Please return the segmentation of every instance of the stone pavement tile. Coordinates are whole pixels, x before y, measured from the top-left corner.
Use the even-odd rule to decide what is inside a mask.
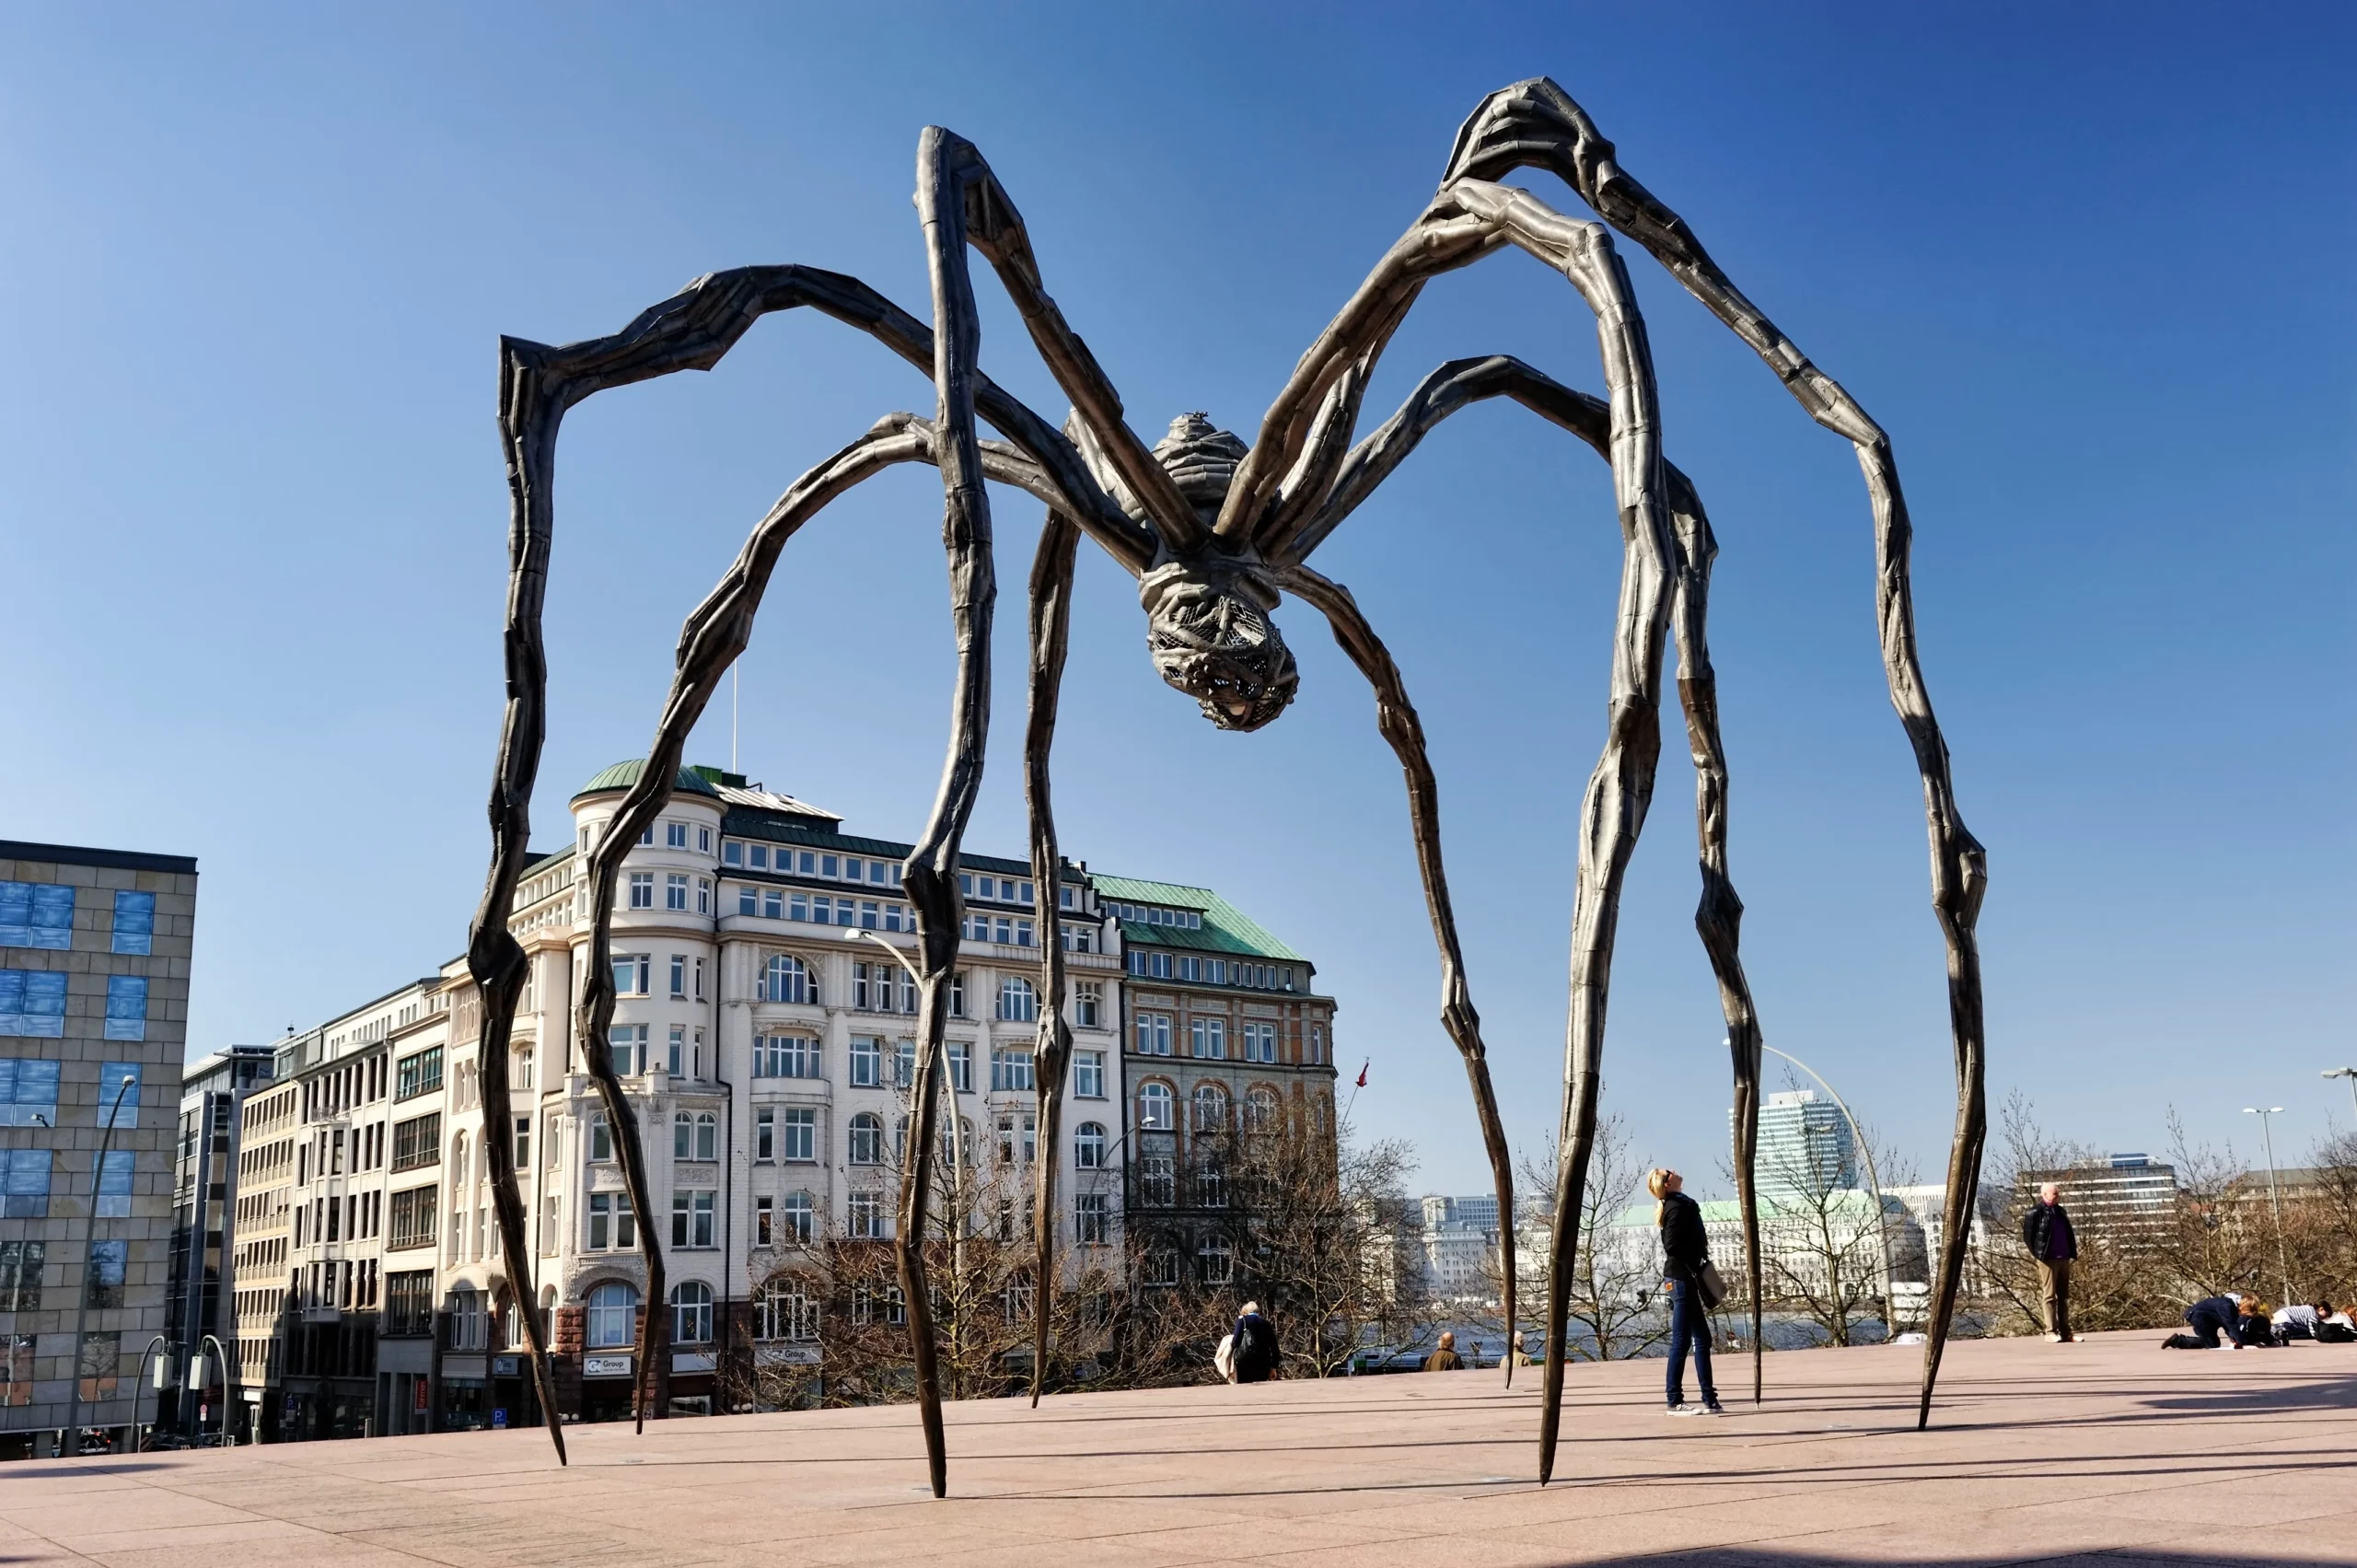
[[[1100,1546],[1145,1549],[1164,1555],[1168,1562],[1217,1562],[1268,1555],[1275,1552],[1407,1540],[1437,1533],[1430,1523],[1421,1532],[1369,1527],[1346,1516],[1334,1516],[1202,1524],[1160,1529],[1140,1534],[1094,1538],[1086,1543],[1091,1549]]]
[[[7,1520],[31,1532],[72,1546],[75,1537],[103,1529],[112,1531],[176,1526],[195,1527],[245,1522],[254,1517],[248,1512],[195,1496],[144,1486],[71,1503],[52,1501],[36,1507],[8,1509]]]
[[[2114,1548],[2153,1548],[2189,1532],[2183,1523],[2120,1518],[2096,1505],[2026,1521],[2019,1516],[2023,1510],[2003,1509],[1982,1511],[1939,1510],[1875,1525],[1786,1534],[1774,1542],[1777,1549],[1809,1562],[2013,1562]]]
[[[2241,1527],[2225,1530],[2205,1530],[2177,1537],[2168,1543],[2170,1551],[2199,1558],[2209,1556],[2226,1561],[2347,1563],[2357,1561],[2357,1513],[2345,1513],[2306,1519]]]
[[[297,1539],[308,1542],[314,1552],[331,1550],[334,1540],[319,1533],[267,1519],[248,1519],[218,1524],[151,1526],[144,1527],[118,1527],[114,1519],[98,1513],[87,1521],[87,1527],[59,1538],[61,1542],[87,1556],[102,1558],[116,1552],[164,1547],[203,1546],[226,1558],[240,1556],[248,1544],[274,1539]]]
[[[1431,1537],[1396,1542],[1321,1548],[1305,1551],[1289,1551],[1247,1559],[1258,1568],[1554,1568],[1572,1560],[1553,1547],[1507,1541],[1486,1537]]]
[[[1531,1525],[1483,1530],[1464,1538],[1555,1550],[1563,1562],[1595,1562],[1674,1551],[1719,1550],[1787,1539],[1805,1532],[1787,1524],[1752,1523],[1730,1514],[1700,1518],[1678,1508],[1648,1515],[1582,1518],[1551,1525]]]
[[[2099,1506],[2115,1516],[2202,1525],[2224,1525],[2258,1516],[2269,1525],[2346,1513],[2352,1505],[2351,1498],[2285,1482],[2293,1479],[2281,1474],[2190,1484],[2161,1485],[2104,1496]],[[2016,1510],[2033,1517],[2042,1513],[2041,1507]],[[2264,1497],[2264,1503],[2254,1508],[2255,1497]],[[2352,1557],[2357,1557],[2357,1541],[2352,1541]]]

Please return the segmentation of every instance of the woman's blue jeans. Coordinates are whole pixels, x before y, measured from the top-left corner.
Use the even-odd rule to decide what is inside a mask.
[[[1674,1408],[1683,1402],[1684,1374],[1690,1343],[1701,1400],[1706,1405],[1718,1403],[1711,1366],[1711,1324],[1690,1281],[1680,1278],[1671,1280],[1670,1344],[1666,1378],[1667,1403]]]

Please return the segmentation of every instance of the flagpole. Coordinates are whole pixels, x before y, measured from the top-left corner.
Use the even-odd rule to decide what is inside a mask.
[[[1371,1058],[1363,1062],[1362,1070],[1355,1082],[1353,1093],[1346,1104],[1341,1119],[1347,1121],[1355,1103],[1356,1094],[1365,1086]]]

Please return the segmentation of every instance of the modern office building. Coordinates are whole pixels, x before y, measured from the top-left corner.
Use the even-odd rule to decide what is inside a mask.
[[[2177,1192],[2175,1167],[2142,1153],[2115,1153],[2067,1167],[2022,1172],[2014,1200],[2017,1216],[2043,1183],[2052,1181],[2062,1188],[2061,1201],[2074,1225],[2088,1239],[2122,1243],[2150,1238],[2174,1223]]]
[[[1123,1018],[1127,1158],[1132,1223],[1140,1234],[1144,1285],[1224,1288],[1237,1278],[1238,1238],[1248,1211],[1234,1175],[1239,1138],[1266,1128],[1329,1139],[1334,1129],[1333,999],[1315,992],[1313,964],[1208,888],[1095,874],[1088,880],[1116,922],[1124,956]]]
[[[101,1429],[110,1444],[145,1415],[145,1349],[168,1329],[168,1281],[173,1228],[173,1145],[183,1050],[198,870],[192,857],[0,841],[0,1457],[53,1453],[65,1428]]]
[[[1768,1093],[1760,1106],[1755,1182],[1763,1202],[1775,1198],[1813,1198],[1837,1191],[1857,1187],[1857,1153],[1849,1120],[1835,1104],[1808,1088]],[[1731,1134],[1734,1112],[1729,1112]]]
[[[236,1238],[234,1202],[240,1129],[239,1108],[247,1095],[271,1083],[277,1053],[269,1046],[239,1045],[209,1054],[183,1070],[174,1187],[174,1218],[168,1284],[168,1334],[173,1349],[151,1419],[157,1428],[190,1435],[222,1429],[242,1406],[236,1385],[237,1363],[227,1350],[238,1335],[230,1260]]]

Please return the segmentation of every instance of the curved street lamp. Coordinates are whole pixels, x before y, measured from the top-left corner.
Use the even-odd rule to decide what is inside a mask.
[[[1870,1197],[1873,1202],[1882,1262],[1882,1297],[1887,1333],[1896,1333],[1892,1309],[1893,1272],[1887,1225],[1881,1187],[1875,1167],[1870,1143],[1858,1121],[1840,1095],[1824,1077],[1791,1053],[1762,1044],[1760,1050],[1787,1061],[1816,1081],[1835,1103],[1852,1132],[1854,1144],[1865,1165]]]
[[[2260,1116],[2269,1173],[2270,1191],[2279,1250],[2279,1260],[2283,1292],[2281,1305],[2291,1306],[2293,1298],[2275,1163],[2271,1144],[2271,1116],[2282,1113],[2284,1107],[2244,1108],[2244,1113]]]
[[[171,1367],[169,1344],[164,1334],[158,1333],[152,1338],[143,1353],[138,1382],[145,1383],[151,1357],[156,1367],[155,1385],[157,1399],[157,1422],[161,1419],[161,1395]],[[138,1383],[134,1383],[133,1394],[132,1448],[134,1453],[142,1452],[141,1428],[138,1420]],[[159,1359],[156,1356],[160,1346],[164,1353]]]

